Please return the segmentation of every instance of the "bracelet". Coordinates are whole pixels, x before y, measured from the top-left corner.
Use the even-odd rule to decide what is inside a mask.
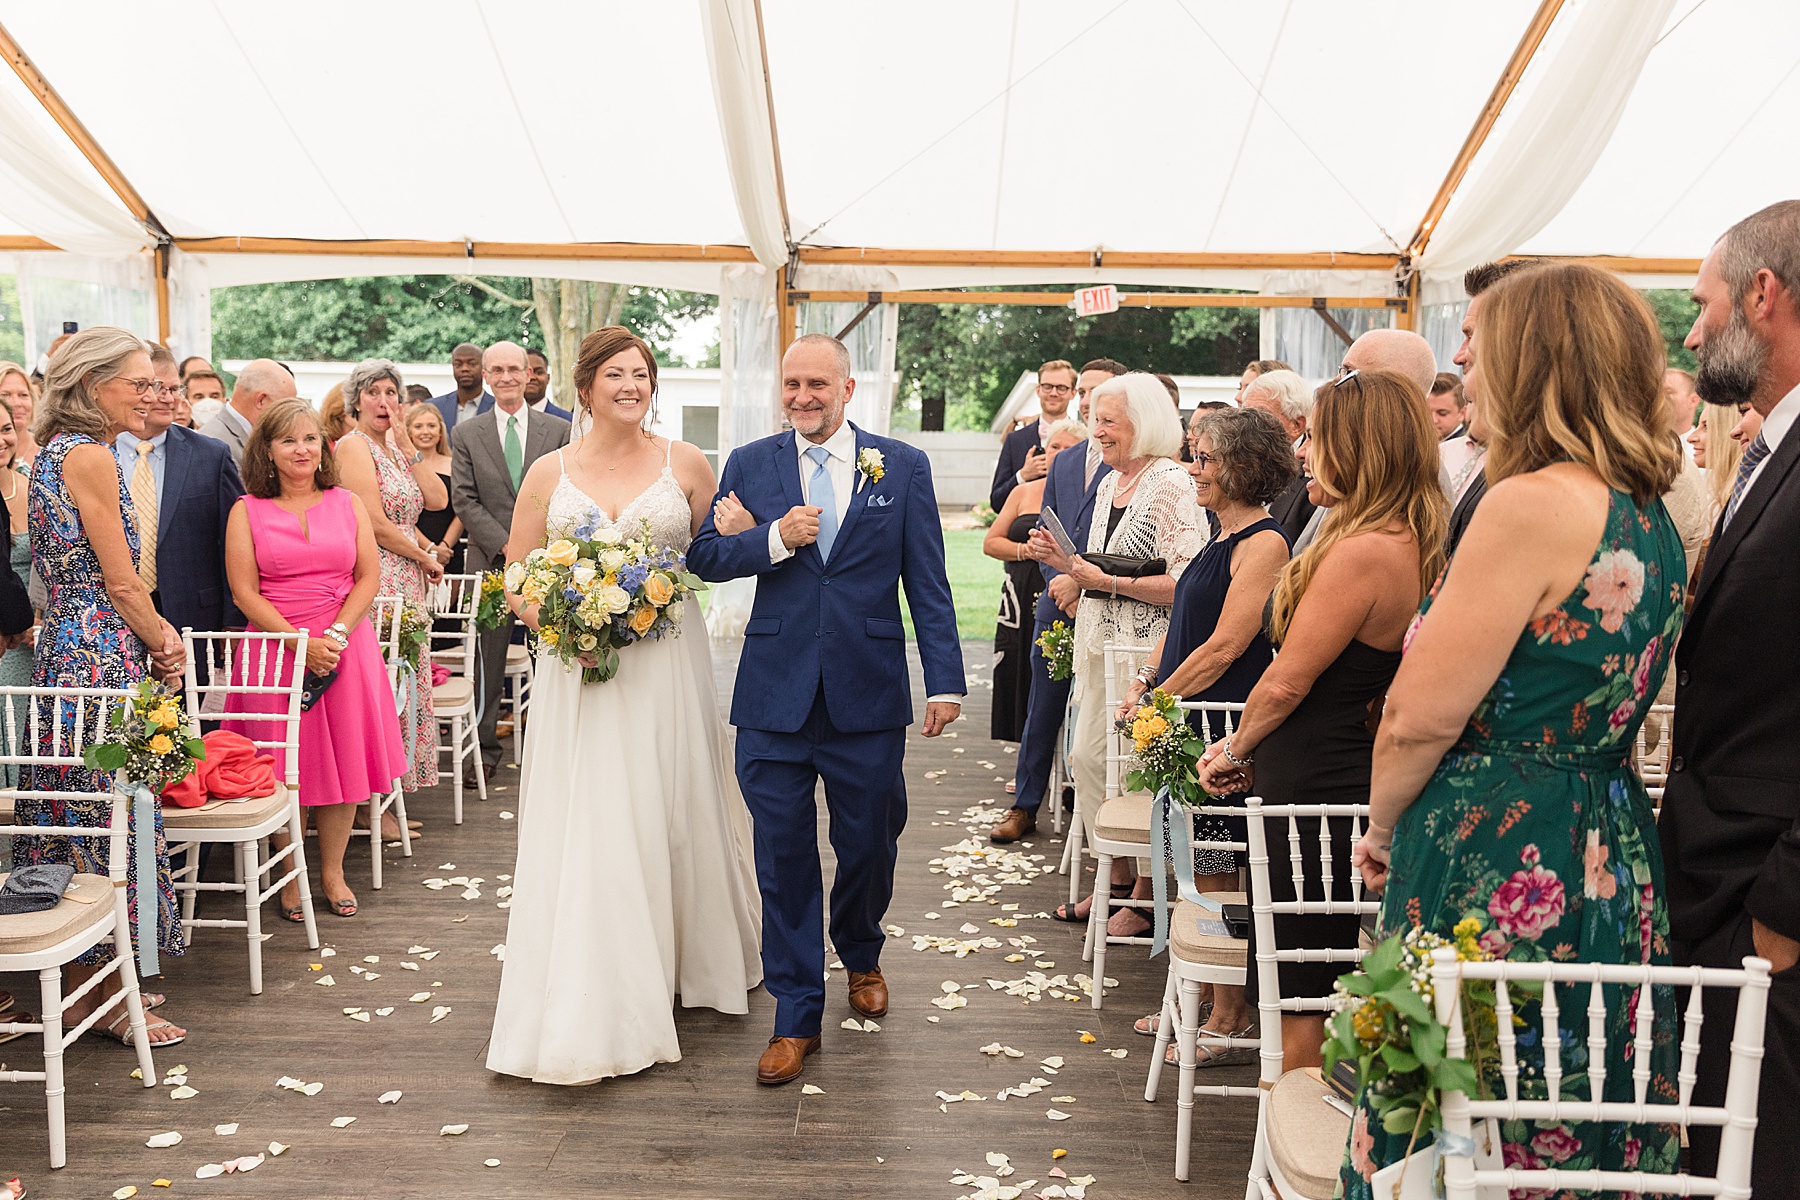
[[[341,622],[337,622],[327,628],[324,632],[326,636],[338,644],[341,650],[347,648],[349,638],[346,626]]]
[[[1136,672],[1135,677],[1147,687],[1154,688],[1158,680],[1158,670],[1154,664],[1147,664]]]
[[[1249,767],[1254,763],[1254,753],[1247,758],[1241,759],[1233,753],[1231,739],[1227,737],[1222,744],[1222,752],[1228,761],[1237,768],[1242,769]]]
[[[1109,576],[1110,582],[1110,586],[1111,598],[1116,600],[1118,596],[1118,586],[1119,580],[1117,576]]]

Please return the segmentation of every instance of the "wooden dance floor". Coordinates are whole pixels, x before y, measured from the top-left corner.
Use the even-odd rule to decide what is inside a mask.
[[[989,1154],[1005,1155],[1014,1172],[997,1180],[1027,1196],[1092,1175],[1091,1200],[1242,1197],[1255,1116],[1251,1101],[1202,1099],[1197,1103],[1193,1182],[1173,1180],[1174,1068],[1154,1105],[1142,1099],[1152,1040],[1132,1033],[1131,1022],[1158,1005],[1165,969],[1140,947],[1114,947],[1106,970],[1119,984],[1096,1013],[1073,983],[1084,972],[1078,928],[1038,918],[1067,894],[1067,878],[1053,874],[1062,846],[1047,822],[1024,855],[1044,854],[1043,876],[976,865],[963,875],[931,871],[1003,807],[1015,756],[987,738],[990,647],[969,643],[971,697],[953,738],[910,739],[906,764],[911,814],[902,844],[884,964],[893,1001],[877,1032],[847,1031],[843,971],[832,971],[822,1050],[800,1081],[774,1090],[754,1083],[754,1065],[771,1029],[773,1002],[759,989],[747,1017],[679,1012],[683,1061],[586,1088],[558,1088],[494,1076],[483,1067],[500,969],[492,950],[506,938],[502,889],[513,862],[518,771],[506,766],[486,804],[469,797],[464,826],[452,826],[447,783],[412,806],[428,828],[412,859],[389,849],[384,890],[370,889],[367,840],[352,844],[349,871],[362,911],[347,921],[318,909],[324,957],[266,908],[265,994],[250,997],[241,931],[205,930],[151,989],[170,994],[169,1012],[191,1030],[187,1043],[155,1054],[158,1075],[184,1065],[192,1098],[138,1085],[131,1050],[88,1035],[67,1055],[68,1167],[49,1171],[41,1085],[0,1084],[0,1182],[18,1175],[33,1197],[104,1197],[134,1185],[138,1196],[369,1197],[968,1197],[979,1189],[952,1177],[998,1176]],[[264,1152],[273,1140],[291,1147],[250,1172],[197,1180],[199,1167]],[[40,1044],[31,1037],[0,1046],[0,1061],[31,1070]],[[0,974],[20,1009],[37,1009],[35,978]],[[1206,1082],[1253,1083],[1253,1063],[1207,1070]],[[1034,1001],[997,987],[1035,972],[1047,982]],[[970,954],[914,948],[917,935],[977,944]],[[478,900],[456,885],[433,890],[423,880],[480,877]],[[946,984],[961,985],[966,1007],[938,1007]],[[312,1096],[276,1085],[284,1077],[325,1086]],[[1027,1095],[995,1095],[1036,1078],[1048,1086]],[[174,1130],[181,1144],[152,1150],[144,1142]],[[224,916],[231,899],[213,895],[201,910]],[[729,693],[733,663],[720,663],[720,684]]]

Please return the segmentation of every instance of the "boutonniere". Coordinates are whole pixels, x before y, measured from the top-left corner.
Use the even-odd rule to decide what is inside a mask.
[[[868,483],[879,483],[885,475],[884,460],[879,450],[871,447],[860,450],[856,462],[858,474]]]

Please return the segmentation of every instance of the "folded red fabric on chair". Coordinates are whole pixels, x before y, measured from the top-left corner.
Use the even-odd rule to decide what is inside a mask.
[[[449,681],[452,675],[450,668],[442,664],[434,663],[432,667],[432,685],[433,689],[440,688]]]
[[[196,808],[215,799],[232,800],[270,796],[276,791],[276,779],[272,760],[259,754],[254,742],[242,735],[231,731],[217,730],[203,736],[207,755],[184,780],[167,786],[162,793],[163,804]]]
[[[276,779],[272,759],[260,756],[254,743],[243,735],[225,730],[218,730],[205,734],[206,758],[198,766],[202,787],[211,799],[238,799],[270,796],[276,792]]]

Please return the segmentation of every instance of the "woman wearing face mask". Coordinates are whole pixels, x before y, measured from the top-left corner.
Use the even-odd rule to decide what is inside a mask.
[[[1007,564],[999,620],[995,637],[995,665],[990,737],[998,741],[1019,742],[1024,729],[1031,678],[1031,638],[1034,610],[1044,586],[1044,576],[1027,549],[1027,539],[1038,521],[1045,489],[1044,476],[1013,488],[983,541],[983,553]],[[1051,425],[1045,449],[1046,466],[1065,449],[1084,443],[1088,432],[1080,422],[1066,418]]]
[[[28,476],[39,448],[31,433],[35,404],[35,397],[29,377],[23,367],[15,363],[0,360],[0,405],[12,419],[16,437],[11,466],[17,471]]]
[[[395,365],[386,359],[368,359],[357,364],[344,384],[346,411],[356,423],[335,448],[342,483],[363,502],[375,532],[381,562],[379,595],[396,595],[409,607],[429,610],[427,585],[442,578],[443,567],[415,527],[423,509],[448,505],[448,490],[417,449],[402,447],[399,427],[403,382]],[[412,764],[402,784],[408,792],[437,784],[437,725],[428,678],[419,681],[410,727],[402,731]],[[398,821],[384,816],[383,839],[399,839]]]

